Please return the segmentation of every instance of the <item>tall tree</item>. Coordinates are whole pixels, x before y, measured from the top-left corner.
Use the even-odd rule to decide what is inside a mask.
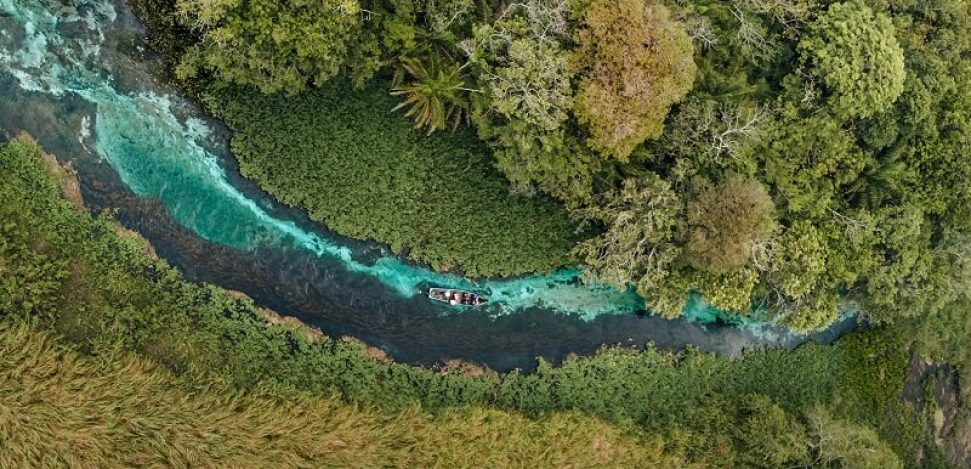
[[[520,8],[510,7],[505,18],[493,24],[476,26],[473,39],[463,42],[463,47],[474,66],[482,93],[474,97],[473,118],[481,138],[496,143],[497,165],[518,188],[526,188],[535,183],[546,192],[568,201],[585,198],[590,191],[590,179],[595,160],[568,131],[574,99],[571,81],[575,71],[568,52],[562,48],[554,35],[557,29],[542,22],[529,16],[529,4]],[[557,26],[561,21],[552,21]]]
[[[361,8],[356,0],[224,0],[220,1],[196,0],[178,0],[177,7],[182,22],[199,32],[202,40],[187,51],[177,68],[177,74],[183,79],[196,76],[202,71],[211,73],[222,82],[255,86],[265,93],[285,92],[292,94],[304,90],[309,82],[318,86],[343,71],[351,71],[359,82],[371,76],[378,67],[379,48],[376,38],[363,29]]]
[[[865,170],[873,165],[873,155],[862,150],[853,135],[842,127],[840,119],[824,111],[805,117],[796,106],[786,104],[778,111],[778,119],[769,125],[765,137],[757,150],[764,160],[765,178],[783,197],[785,208],[792,213],[803,213],[821,216],[835,203],[841,200],[846,186],[856,181]]]
[[[764,185],[752,178],[730,172],[718,185],[703,181],[699,195],[689,202],[687,213],[689,232],[687,247],[688,259],[692,266],[699,270],[719,274],[726,274],[745,266],[751,258],[754,249],[761,243],[766,241],[774,228],[774,205]]]
[[[472,90],[466,88],[464,76],[460,66],[449,58],[432,51],[423,59],[406,57],[401,59],[400,66],[393,81],[391,94],[404,98],[393,110],[407,108],[406,115],[414,120],[416,129],[426,128],[429,134],[437,130],[443,129],[450,123],[454,130],[466,118],[469,104],[465,95]]]
[[[622,288],[635,284],[639,293],[649,298],[655,294],[657,288],[670,272],[671,266],[682,250],[673,244],[673,238],[679,215],[683,209],[683,203],[668,183],[656,175],[650,174],[642,178],[625,180],[621,189],[600,196],[599,200],[582,211],[584,216],[604,223],[608,227],[604,233],[579,245],[577,251],[586,261],[589,270],[602,280]]]
[[[867,117],[887,110],[903,92],[905,74],[904,53],[895,36],[895,30],[889,17],[881,13],[875,13],[860,1],[855,0],[843,3],[835,3],[810,26],[808,36],[800,42],[799,49],[813,67],[812,73],[820,77],[828,93],[828,104],[839,114],[846,117]]]
[[[692,43],[682,24],[672,18],[668,8],[653,0],[593,0],[584,12],[577,38],[579,45],[578,60],[583,69],[576,102],[578,118],[590,131],[588,145],[604,154],[625,160],[639,143],[660,136],[665,118],[671,105],[683,99],[691,89],[696,69],[692,56]]]

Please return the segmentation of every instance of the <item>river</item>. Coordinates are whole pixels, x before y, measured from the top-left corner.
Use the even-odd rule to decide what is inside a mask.
[[[638,296],[603,285],[583,283],[577,269],[508,279],[469,279],[437,272],[394,256],[382,245],[347,239],[309,221],[301,211],[280,206],[251,182],[242,178],[228,149],[229,132],[176,90],[155,79],[161,62],[144,44],[145,31],[124,3],[111,1],[0,0],[0,124],[7,135],[29,132],[50,152],[75,165],[86,203],[94,211],[113,210],[121,223],[147,237],[161,256],[191,279],[245,292],[259,304],[296,317],[333,335],[351,335],[383,349],[396,360],[425,364],[456,358],[482,363],[500,371],[514,368],[531,369],[539,355],[555,362],[570,353],[589,354],[605,343],[642,346],[650,341],[659,347],[677,349],[689,345],[733,356],[748,348],[770,344],[793,347],[808,338],[755,322],[738,328],[715,320],[720,314],[695,296],[689,300],[685,319],[667,320],[645,314]],[[486,290],[491,300],[490,307],[461,310],[433,303],[417,293],[430,284]],[[828,341],[853,324],[848,318],[815,338]]]

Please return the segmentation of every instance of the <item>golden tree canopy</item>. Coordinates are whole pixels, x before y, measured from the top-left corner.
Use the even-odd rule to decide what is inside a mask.
[[[696,73],[692,43],[682,24],[671,18],[668,8],[651,0],[594,0],[586,10],[578,35],[580,63],[584,70],[577,95],[576,111],[580,120],[590,131],[589,145],[600,152],[625,160],[639,143],[660,136],[665,118],[671,106],[685,97],[690,90]]]

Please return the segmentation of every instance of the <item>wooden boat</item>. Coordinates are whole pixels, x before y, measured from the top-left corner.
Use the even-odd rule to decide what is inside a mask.
[[[434,288],[430,288],[428,294],[428,298],[437,301],[449,304],[455,306],[477,306],[486,304],[488,300],[480,295],[472,292],[456,289]]]

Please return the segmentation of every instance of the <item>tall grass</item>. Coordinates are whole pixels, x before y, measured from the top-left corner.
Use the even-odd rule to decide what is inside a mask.
[[[552,415],[544,420],[532,420],[507,412],[470,407],[430,417],[414,408],[391,414],[344,403],[339,400],[262,386],[245,395],[213,381],[185,382],[148,361],[116,350],[104,349],[95,357],[84,357],[55,341],[52,336],[4,321],[0,327],[0,467],[119,467],[123,466],[284,467],[638,467],[649,465],[678,466],[678,459],[658,454],[658,446],[644,447],[637,438],[597,420],[574,413]]]

